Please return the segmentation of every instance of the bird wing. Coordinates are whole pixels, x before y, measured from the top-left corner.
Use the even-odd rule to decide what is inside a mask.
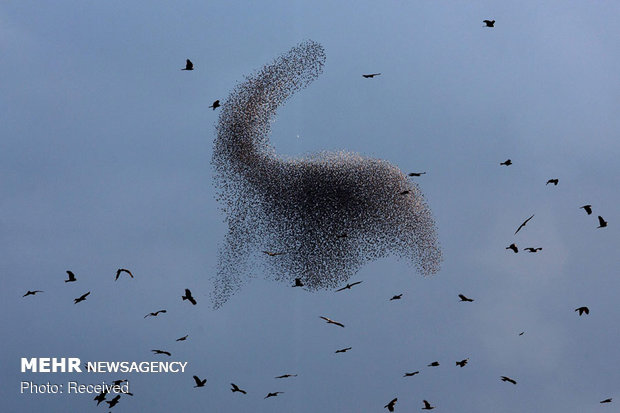
[[[187,298],[189,299],[188,300],[194,305],[198,304],[197,303],[195,299],[191,296]]]
[[[600,226],[604,226],[606,223],[604,219],[603,220],[602,216],[598,216],[599,224]]]
[[[430,403],[426,400],[423,400],[423,402],[425,406],[426,410],[427,409],[431,407]]]
[[[201,379],[200,381],[199,377],[194,375],[193,378],[195,381],[197,385],[200,385],[201,383]]]

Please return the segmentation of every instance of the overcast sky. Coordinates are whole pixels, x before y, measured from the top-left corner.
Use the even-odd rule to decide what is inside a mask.
[[[620,128],[620,4],[608,1],[281,1],[263,2],[63,1],[48,2],[21,0],[0,3],[0,179],[1,320],[3,331],[0,377],[3,411],[104,411],[87,395],[19,395],[20,381],[63,383],[73,379],[85,384],[128,378],[134,397],[123,396],[113,411],[378,412],[396,396],[396,411],[418,411],[426,398],[441,412],[599,412],[620,402],[620,333],[618,235]],[[262,270],[219,310],[212,310],[209,294],[226,228],[215,197],[210,162],[218,112],[207,108],[216,99],[224,100],[237,82],[306,38],[322,43],[328,58],[323,74],[280,109],[270,140],[280,153],[291,155],[344,149],[388,160],[407,172],[428,172],[417,179],[435,218],[444,259],[440,273],[425,279],[406,263],[390,258],[367,264],[350,281],[364,281],[349,291],[313,293],[268,280]],[[20,358],[45,356],[107,361],[188,361],[186,374],[24,374],[19,371]],[[504,250],[513,241],[520,247],[544,247],[537,254]],[[117,268],[130,268],[136,278],[113,279]],[[190,287],[199,304],[193,307],[179,297]],[[323,323],[322,314],[346,324],[345,329]],[[193,374],[209,380],[204,388],[194,389]],[[64,283],[66,269],[76,273],[77,283]],[[193,72],[180,71],[188,57],[196,64]],[[573,309],[588,305],[591,315],[579,317]],[[609,221],[608,228],[597,229],[597,214]],[[152,355],[151,349],[170,350],[172,357]],[[74,305],[73,299],[91,290],[87,301]],[[169,311],[155,318],[142,317],[160,308]],[[516,386],[498,380],[503,374],[519,381]],[[520,223],[534,213],[535,217],[515,236]],[[249,394],[230,393],[230,381]],[[496,19],[495,28],[483,28],[483,19]],[[284,395],[264,400],[267,392],[284,391]],[[283,373],[299,374],[294,379],[273,379]],[[591,217],[578,207],[592,203]],[[459,369],[454,362],[467,358],[470,364]],[[379,77],[364,80],[362,73],[381,73]],[[476,301],[459,303],[459,292]],[[349,345],[353,349],[342,355],[333,352]],[[22,298],[27,289],[45,292]],[[615,398],[610,406],[598,405],[607,397]],[[421,374],[405,379],[402,374],[417,370]],[[498,165],[510,157],[513,166]],[[544,184],[558,177],[558,186]],[[402,292],[400,302],[388,299]],[[174,340],[189,333],[185,343]]]

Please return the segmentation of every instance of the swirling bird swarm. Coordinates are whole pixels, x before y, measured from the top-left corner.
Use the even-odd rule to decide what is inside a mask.
[[[215,184],[218,191],[218,200],[223,206],[229,230],[220,251],[219,264],[212,295],[214,306],[219,307],[235,293],[250,274],[257,252],[264,250],[283,252],[277,256],[265,257],[269,271],[276,280],[292,282],[296,278],[301,278],[306,289],[312,290],[332,288],[347,280],[366,262],[392,254],[408,260],[425,276],[438,271],[441,258],[433,218],[420,190],[396,167],[385,161],[344,152],[324,153],[293,159],[277,155],[269,141],[270,125],[278,107],[295,92],[305,87],[321,74],[326,56],[321,45],[312,41],[304,41],[236,86],[222,107],[219,119],[212,160],[215,170]]]

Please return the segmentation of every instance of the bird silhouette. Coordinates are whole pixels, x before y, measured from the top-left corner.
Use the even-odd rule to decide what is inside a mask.
[[[346,348],[340,349],[335,351],[335,353],[343,353],[347,352],[347,351],[352,349],[352,347],[348,347]]]
[[[236,384],[232,383],[230,383],[232,387],[231,390],[234,394],[234,392],[239,392],[243,394],[247,394],[247,392],[246,391],[239,388]]]
[[[40,290],[36,290],[32,291],[28,290],[23,296],[24,297],[31,295],[36,295],[38,293],[43,292],[45,291]]]
[[[505,248],[506,249],[510,249],[514,251],[514,253],[518,253],[518,248],[516,244],[514,243],[512,243],[512,244]]]
[[[400,295],[394,295],[391,299],[390,297],[390,301],[393,300],[397,300],[401,299],[403,294],[398,294]]]
[[[412,172],[408,174],[408,176],[413,177],[419,177],[424,174],[426,174],[426,172]]]
[[[524,335],[525,332],[523,332],[525,331],[521,332],[517,335],[521,336]]]
[[[463,367],[468,363],[469,358],[465,359],[464,359],[460,361],[456,361],[456,366],[458,366],[462,368]]]
[[[174,341],[185,341],[187,339],[188,335],[186,335],[184,336],[179,338]]]
[[[297,377],[297,374],[286,374],[278,376],[274,377],[277,379],[289,378],[292,377]]]
[[[76,278],[73,272],[69,270],[66,271],[66,272],[68,275],[68,279],[66,280],[63,281],[65,282],[75,282],[76,280]]]
[[[365,78],[375,78],[373,77],[378,76],[382,74],[380,73],[373,73],[371,74],[363,74],[362,76]]]
[[[583,306],[573,310],[576,312],[578,312],[579,316],[580,316],[585,313],[587,315],[589,315],[589,309],[587,306]]]
[[[181,297],[183,301],[187,300],[194,305],[198,304],[192,295],[191,291],[189,289],[185,289],[185,295],[184,295]]]
[[[530,220],[534,217],[534,214],[531,216],[522,223],[515,232],[515,236]]]
[[[198,376],[194,375],[193,378],[196,384],[194,387],[204,387],[207,381],[207,379],[205,379],[201,380]]]
[[[411,377],[415,375],[419,374],[419,371],[415,371],[413,372],[406,372],[403,377]]]
[[[111,408],[115,406],[119,401],[121,397],[120,395],[116,395],[112,400],[108,401],[105,402],[109,404],[109,408]]]
[[[358,282],[349,283],[348,282],[346,286],[339,289],[335,290],[335,292],[339,292],[344,290],[347,289],[352,289],[350,288],[361,283],[363,282],[361,281],[356,281]]]
[[[127,273],[131,278],[135,278],[134,277],[130,270],[122,268],[121,268],[117,270],[115,278],[115,281],[119,279],[120,274],[123,272]]]
[[[511,383],[515,385],[518,383],[513,379],[510,378],[506,376],[501,376],[500,378],[502,381]]]
[[[384,406],[384,408],[387,408],[389,412],[394,412],[394,408],[395,404],[396,403],[398,399],[397,398],[393,398],[389,403]]]
[[[612,402],[612,398],[608,398],[599,402],[602,404],[605,403],[610,403]]]
[[[600,216],[598,216],[599,226],[596,228],[602,228],[606,227],[608,223]]]
[[[295,278],[295,284],[291,287],[303,287],[304,285],[302,281],[301,282],[301,278]]]
[[[507,159],[506,161],[500,163],[500,165],[508,166],[512,165],[512,163],[511,159]]]
[[[278,392],[271,392],[267,394],[268,395],[264,397],[264,399],[272,397],[275,397],[279,395],[277,394],[282,394],[285,392],[276,391]]]
[[[494,27],[495,21],[496,20],[483,20],[483,23],[485,23],[486,27]]]
[[[436,367],[440,365],[438,361],[435,361],[427,365],[427,367]]]
[[[588,215],[591,215],[592,213],[591,205],[589,204],[587,205],[581,206],[580,209],[584,209]]]
[[[186,64],[185,68],[181,69],[182,70],[194,70],[194,66],[190,59],[186,59]]]
[[[546,186],[547,185],[551,183],[555,185],[556,186],[558,185],[559,179],[555,178],[557,179],[550,179],[546,182]]]
[[[320,316],[321,319],[325,320],[328,324],[332,324],[340,326],[344,328],[345,327],[342,323],[338,322],[335,321],[323,316]]]
[[[220,107],[220,102],[219,100],[215,100],[211,106],[208,107],[211,108],[214,110],[219,107]]]
[[[535,253],[543,249],[542,247],[538,247],[534,248],[532,247],[528,247],[523,249],[526,250],[531,253]]]
[[[75,299],[74,300],[74,304],[76,304],[82,301],[85,301],[87,296],[90,294],[90,291]]]
[[[169,356],[171,356],[171,353],[167,351],[156,349],[154,350],[150,350],[155,354],[163,354]]]
[[[97,406],[103,401],[107,398],[106,397],[107,392],[104,390],[96,396],[93,400],[97,401]]]
[[[272,257],[276,256],[283,255],[286,253],[284,252],[275,252],[267,251],[263,251],[263,253],[267,254],[267,255]]]
[[[159,310],[155,312],[148,313],[148,314],[143,317],[146,318],[150,316],[154,317],[161,313],[165,313],[167,312],[164,308],[163,310]]]
[[[423,406],[422,410],[431,410],[435,408],[435,407],[430,404],[427,400],[423,400],[424,408]]]
[[[462,294],[458,294],[458,298],[459,297],[461,302],[473,302],[474,300],[469,298]]]

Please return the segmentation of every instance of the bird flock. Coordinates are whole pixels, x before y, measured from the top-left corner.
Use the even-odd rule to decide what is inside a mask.
[[[216,308],[225,303],[252,274],[255,252],[262,251],[271,258],[262,262],[268,268],[265,272],[277,280],[289,283],[298,278],[306,291],[322,290],[335,288],[348,280],[365,263],[393,254],[414,265],[421,274],[430,275],[438,272],[442,258],[432,214],[418,186],[395,166],[384,160],[367,158],[355,153],[341,152],[326,152],[294,159],[277,154],[269,142],[270,126],[278,108],[293,94],[315,80],[323,70],[326,57],[322,45],[312,41],[305,41],[297,45],[236,86],[222,106],[218,122],[212,160],[215,171],[215,183],[228,227],[228,233],[221,248],[218,270],[214,280],[213,303]],[[361,75],[367,79],[374,79],[380,72]]]
[[[299,45],[238,86],[223,105],[217,99],[208,107],[214,110],[222,107],[213,159],[220,192],[219,199],[224,205],[230,232],[222,249],[214,295],[215,307],[221,306],[239,287],[244,270],[244,258],[252,245],[261,246],[270,266],[281,274],[275,278],[294,282],[292,286],[313,290],[339,287],[334,292],[350,291],[364,281],[349,282],[341,286],[363,263],[384,256],[390,252],[413,261],[423,274],[432,274],[438,271],[441,255],[436,238],[433,219],[417,185],[405,180],[402,173],[384,161],[371,160],[349,153],[321,154],[316,157],[292,160],[278,158],[268,142],[269,124],[277,108],[293,93],[313,81],[322,70],[325,58],[322,46],[309,41]],[[111,409],[119,403],[121,395],[106,401],[107,393],[103,391],[94,398],[98,405],[104,401]],[[197,301],[188,288],[180,299],[196,307]],[[208,379],[193,375],[194,388],[205,388]],[[320,315],[326,324],[345,328],[345,323]],[[115,275],[115,282],[124,273],[133,280],[134,276],[129,269],[119,268]],[[145,318],[154,318],[167,313],[166,308],[146,313]],[[247,395],[248,391],[231,382],[230,392]],[[395,412],[398,396],[383,405],[390,412]],[[519,225],[513,235],[517,235],[536,215],[532,214]],[[152,349],[153,356],[172,356],[170,350]],[[580,306],[574,310],[579,316],[591,314],[588,306]],[[437,407],[424,398],[421,402],[421,410],[431,410]],[[74,305],[86,301],[92,291],[88,291],[74,299]],[[464,368],[469,364],[470,357],[455,361],[455,367]],[[517,380],[500,374],[499,380],[517,386]],[[66,283],[75,283],[79,279],[68,269]],[[187,58],[183,71],[195,71],[194,64]],[[474,299],[458,293],[459,302],[474,303]],[[420,375],[420,370],[404,372],[404,379]],[[284,391],[273,391],[266,394],[263,399],[278,397]],[[34,296],[45,291],[29,289],[22,297]],[[352,351],[353,345],[335,350],[336,355]],[[598,228],[605,228],[609,224],[598,214]],[[542,251],[543,247],[525,247],[524,251],[535,253]],[[558,186],[559,178],[551,178],[544,185]],[[590,216],[593,212],[592,205],[579,206]],[[483,20],[485,27],[495,28],[495,20]],[[514,241],[506,249],[518,253],[519,247]],[[373,79],[382,73],[361,74],[364,79]],[[286,373],[273,378],[290,379],[298,375]],[[402,300],[403,293],[392,295],[387,301]],[[427,172],[410,172],[408,177],[420,177]],[[512,166],[512,160],[507,158],[500,166]],[[432,361],[426,367],[440,367],[439,361]],[[175,340],[180,342],[188,340],[188,334]],[[606,398],[598,403],[611,403],[613,398]],[[384,214],[391,216],[389,220],[377,217]],[[376,197],[382,202],[369,202]],[[114,380],[117,385],[127,380]]]

